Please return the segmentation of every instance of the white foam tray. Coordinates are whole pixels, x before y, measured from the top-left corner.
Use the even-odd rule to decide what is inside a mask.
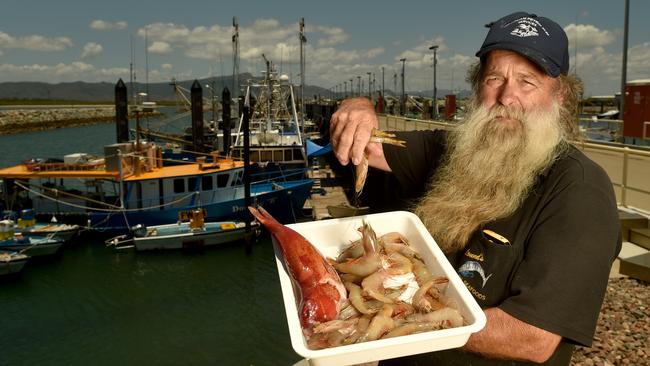
[[[455,300],[467,324],[461,327],[433,331],[319,350],[308,349],[301,329],[295,297],[291,280],[284,266],[279,249],[275,243],[276,262],[281,286],[292,346],[295,352],[307,359],[312,366],[348,365],[460,347],[466,343],[470,335],[482,329],[486,321],[485,315],[445,256],[417,216],[409,212],[396,211],[377,214],[345,218],[316,221],[286,225],[306,237],[325,257],[336,257],[342,248],[361,237],[357,229],[362,225],[362,219],[368,221],[378,235],[394,231],[399,232],[408,238],[410,243],[420,254],[432,275],[446,275],[450,280],[445,294]]]

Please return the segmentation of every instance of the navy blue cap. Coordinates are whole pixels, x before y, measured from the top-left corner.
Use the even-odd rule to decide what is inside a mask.
[[[549,75],[553,77],[568,73],[569,67],[568,38],[562,27],[550,19],[525,12],[515,12],[487,25],[490,29],[481,47],[475,56],[483,58],[489,52],[497,49],[514,51],[528,58],[539,66]]]

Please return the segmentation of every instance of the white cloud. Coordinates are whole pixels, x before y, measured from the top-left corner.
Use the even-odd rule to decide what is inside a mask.
[[[39,35],[32,35],[17,37],[11,35],[0,31],[0,49],[8,49],[12,48],[17,49],[25,49],[35,51],[61,51],[74,45],[71,39],[67,37],[46,37]]]
[[[650,65],[650,42],[646,42],[641,44],[633,46],[629,49],[628,56],[628,80],[638,79],[642,78],[647,79],[649,75]]]
[[[169,43],[161,41],[155,41],[148,47],[148,51],[154,54],[168,54],[172,52],[172,49]]]
[[[438,38],[422,41],[417,45],[399,54],[394,58],[397,63],[401,58],[406,58],[406,63],[410,69],[415,68],[421,69],[433,67],[433,50],[428,49],[433,45],[438,45],[438,49],[436,51],[436,57],[440,65],[441,60],[441,56],[449,50],[443,37],[436,37]]]
[[[157,40],[172,43],[181,43],[186,42],[190,32],[188,28],[182,25],[177,25],[173,23],[153,23],[144,28],[140,28],[137,33],[140,37],[145,38],[145,33],[150,40]]]
[[[334,45],[341,44],[347,41],[349,37],[342,28],[335,27],[315,26],[313,31],[322,33],[327,36],[318,40],[318,46],[330,46]],[[311,28],[307,27],[306,33]]]
[[[620,91],[620,84],[622,69],[622,56],[621,52],[609,52],[603,47],[595,47],[591,49],[577,52],[577,71],[585,85],[585,96],[608,94],[613,94]],[[650,42],[647,42],[631,46],[628,51],[627,80],[639,79],[648,77],[648,70],[650,70]],[[571,62],[575,63],[574,55],[571,55],[572,59]],[[575,70],[575,64],[573,70]]]
[[[375,48],[364,51],[364,57],[369,58],[373,58],[382,54],[386,51],[385,50],[383,47],[377,47],[379,48]]]
[[[586,24],[576,24],[572,23],[564,27],[564,29],[569,39],[570,48],[574,48],[577,42],[578,49],[585,48],[591,48],[601,46],[605,46],[614,42],[615,38],[614,34],[608,30],[601,30],[594,25]]]
[[[80,58],[85,59],[89,59],[97,56],[103,52],[103,48],[100,44],[93,42],[89,42],[83,47],[83,51]]]
[[[101,20],[94,20],[90,23],[90,27],[91,29],[100,30],[119,30],[127,28],[128,25],[126,21],[119,21],[113,22]]]
[[[79,62],[61,63],[53,65],[32,64],[28,65],[0,64],[0,79],[10,81],[42,81],[46,80],[49,82],[68,82],[82,80],[92,82],[111,80],[121,77],[126,79],[129,74],[128,68],[97,68],[91,64],[77,61]]]
[[[161,68],[166,71],[170,71],[173,67],[173,65],[168,63],[165,63],[161,65]]]
[[[142,39],[146,36],[152,42],[164,42],[169,45],[169,50],[181,49],[185,56],[190,58],[212,60],[218,59],[221,55],[230,53],[232,48],[232,41],[233,29],[230,25],[226,26],[213,25],[190,28],[182,24],[168,23],[154,23],[139,29],[137,33]],[[298,33],[299,29],[298,23],[281,24],[278,20],[270,18],[256,19],[251,25],[239,25],[239,36],[240,46],[240,57],[242,61],[259,62],[262,52],[275,63],[279,64],[280,60],[291,62],[297,62],[299,55]],[[311,26],[307,25],[306,30],[308,39],[307,45],[312,53],[317,46],[329,46],[347,41],[348,35],[340,28],[315,25]],[[371,58],[381,53],[384,49],[376,48],[364,52]],[[356,57],[365,51],[357,51]],[[168,50],[167,48],[161,45],[161,49]]]

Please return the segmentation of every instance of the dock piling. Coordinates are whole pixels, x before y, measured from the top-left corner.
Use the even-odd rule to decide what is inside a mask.
[[[115,86],[115,104],[116,112],[115,116],[116,128],[116,137],[117,143],[127,142],[129,138],[128,113],[127,88],[121,78],[120,78]]]
[[[191,87],[191,108],[192,128],[193,146],[193,150],[197,152],[205,152],[204,142],[203,109],[203,104],[202,97],[203,99],[202,89],[197,79],[195,79]]]
[[[222,143],[224,155],[229,155],[231,138],[231,97],[229,89],[225,86],[222,92],[222,121],[223,139]]]

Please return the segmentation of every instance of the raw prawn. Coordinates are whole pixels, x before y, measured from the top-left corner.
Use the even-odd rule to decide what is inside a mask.
[[[377,271],[381,266],[381,259],[376,249],[378,240],[374,231],[368,223],[364,222],[361,229],[362,237],[361,242],[365,253],[360,257],[348,260],[342,263],[333,263],[333,265],[338,271],[349,274],[365,277]]]
[[[358,197],[362,192],[367,176],[369,165],[367,156],[364,152],[361,162],[355,167],[355,192]],[[396,135],[376,129],[372,129],[371,136],[369,142],[384,143],[403,147],[407,146],[404,140],[395,139]]]

